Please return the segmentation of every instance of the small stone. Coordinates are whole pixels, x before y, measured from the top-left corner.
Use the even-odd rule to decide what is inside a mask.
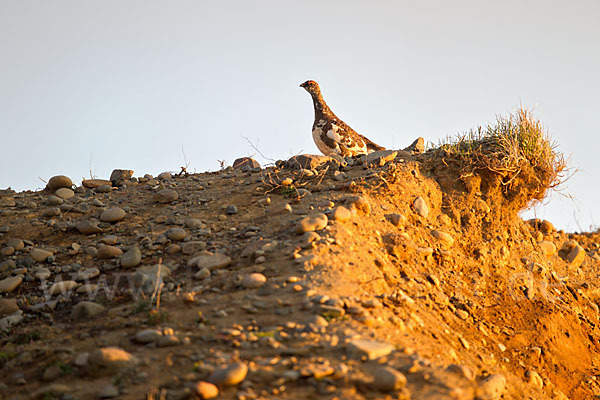
[[[10,299],[0,299],[0,316],[4,316],[12,314],[20,310],[17,304],[14,300]]]
[[[13,247],[15,251],[20,251],[24,249],[24,244],[23,240],[16,238],[12,238],[7,241],[7,246]]]
[[[423,198],[419,196],[413,202],[412,207],[413,205],[413,210],[420,216],[425,218],[428,216],[429,210],[428,206],[424,199]]]
[[[344,222],[349,220],[352,218],[352,214],[350,210],[343,206],[339,206],[334,209],[333,215],[333,219],[337,221]]]
[[[118,388],[111,384],[106,384],[101,388],[99,393],[98,395],[101,399],[112,398],[119,396],[119,392]]]
[[[57,207],[50,207],[42,211],[41,215],[44,217],[50,218],[58,216],[61,214],[61,210]]]
[[[349,203],[358,211],[366,215],[370,214],[371,210],[371,206],[369,202],[365,197],[359,196],[353,196],[347,199],[348,204]]]
[[[350,357],[359,359],[364,356],[369,360],[373,360],[387,355],[391,353],[394,349],[394,347],[387,343],[369,340],[357,339],[350,342],[347,347],[347,350],[350,356]]]
[[[244,278],[242,281],[242,286],[245,288],[258,288],[262,286],[266,283],[267,279],[263,274],[259,273],[252,273]]]
[[[154,201],[156,202],[165,204],[166,203],[170,203],[176,201],[178,198],[178,194],[175,190],[171,189],[164,189],[157,192],[154,196]]]
[[[326,156],[316,155],[301,154],[301,155],[294,156],[287,160],[285,164],[287,168],[296,169],[305,169],[312,170],[330,161],[332,159]]]
[[[207,243],[203,241],[191,241],[184,243],[182,247],[182,250],[184,254],[191,255],[199,252],[199,251],[203,250],[207,247]]]
[[[34,272],[34,277],[39,280],[46,280],[51,277],[51,272],[49,269],[45,268],[36,268]]]
[[[160,173],[157,177],[157,179],[161,181],[168,180],[172,178],[172,174],[169,172],[162,172],[164,173]]]
[[[14,276],[16,277],[11,277],[0,280],[0,293],[9,293],[11,292],[21,284],[23,279],[21,276]]]
[[[326,215],[322,213],[319,213],[314,215],[306,217],[299,221],[296,226],[296,233],[301,234],[311,231],[316,231],[324,229],[327,225],[328,219]]]
[[[185,239],[187,235],[186,231],[182,228],[176,227],[174,227],[167,230],[166,233],[167,238],[174,241],[181,241]]]
[[[219,393],[218,387],[211,383],[202,381],[198,381],[195,386],[196,392],[201,399],[211,399],[217,397]]]
[[[445,232],[437,230],[431,230],[431,235],[447,246],[452,246],[454,242],[454,238],[449,234]]]
[[[9,246],[2,248],[0,251],[0,255],[5,256],[10,256],[14,254],[15,253],[15,249],[11,246]]]
[[[245,379],[248,371],[248,368],[246,364],[242,362],[236,362],[224,368],[219,368],[213,373],[209,379],[210,382],[216,385],[231,386],[236,385],[241,382]]]
[[[100,245],[98,248],[97,255],[98,259],[110,259],[118,257],[120,257],[123,253],[121,249],[115,246],[107,245]]]
[[[504,392],[507,382],[505,377],[501,374],[493,374],[484,379],[479,383],[479,387],[477,388],[476,397],[477,400],[496,400],[500,399]]]
[[[199,229],[204,227],[204,226],[203,222],[199,219],[195,218],[189,218],[185,220],[185,224],[188,228],[193,229]]]
[[[233,215],[238,213],[238,209],[237,206],[233,205],[228,205],[225,211],[227,215]]]
[[[203,280],[209,277],[211,274],[210,270],[207,268],[201,268],[194,276],[195,279],[199,280]]]
[[[98,186],[95,190],[96,193],[108,193],[112,192],[113,188],[112,184],[108,185],[102,185]]]
[[[46,381],[47,382],[52,381],[58,378],[61,374],[61,370],[59,366],[55,364],[54,364],[45,369],[42,376],[42,380]]]
[[[30,256],[37,262],[45,262],[48,258],[48,257],[52,256],[52,252],[45,250],[37,248],[35,248],[30,252]]]
[[[425,142],[423,138],[419,136],[413,143],[403,150],[403,151],[408,152],[412,155],[416,155],[421,154],[425,151]]]
[[[74,191],[68,188],[61,188],[57,190],[56,189],[55,194],[56,196],[62,199],[68,199],[74,197],[75,195]]]
[[[406,218],[403,214],[395,213],[391,213],[393,214],[389,214],[385,215],[386,219],[392,223],[394,225],[398,227],[403,227],[406,223]]]
[[[577,245],[569,252],[566,258],[566,261],[574,268],[578,268],[582,264],[585,259],[586,253],[584,249],[584,248],[579,245]]]
[[[53,176],[48,182],[46,186],[47,190],[54,191],[61,188],[70,188],[74,185],[73,184],[72,180],[68,177],[63,175],[56,175],[58,176]]]
[[[82,186],[89,189],[94,189],[98,188],[102,186],[106,186],[111,187],[112,185],[111,181],[107,180],[97,179],[91,179],[89,180],[82,180]]]
[[[541,251],[544,256],[549,257],[553,256],[556,252],[557,250],[555,244],[550,241],[544,240],[537,243]]]
[[[543,220],[540,224],[540,231],[545,234],[549,234],[555,231],[555,228],[551,222],[546,220]]]
[[[93,372],[110,374],[118,371],[122,369],[136,365],[138,361],[133,355],[119,348],[113,347],[107,347],[103,348],[99,348],[89,353],[88,362],[89,367]]]
[[[88,301],[82,301],[74,306],[70,317],[74,320],[84,320],[90,317],[100,313],[104,311],[105,307],[101,305],[94,302]]]
[[[146,344],[148,343],[155,342],[163,335],[161,331],[156,329],[144,329],[144,330],[137,332],[135,336],[135,341],[142,344]]]
[[[174,335],[170,334],[162,336],[158,339],[157,344],[158,347],[166,347],[175,346],[180,344],[180,341],[178,337]]]
[[[47,386],[43,386],[31,394],[31,398],[40,400],[45,399],[57,399],[62,398],[73,389],[71,388],[73,387],[63,384],[54,383]]]
[[[53,296],[61,294],[66,294],[70,291],[80,285],[76,282],[71,280],[67,281],[60,281],[53,284],[50,288],[48,292],[51,296]]]
[[[130,180],[134,172],[135,171],[129,170],[120,169],[116,169],[111,172],[111,174],[109,180],[110,180],[113,186],[120,186],[124,183]]]
[[[83,220],[76,223],[75,227],[80,233],[88,235],[103,232],[103,230],[94,223],[88,220]]]
[[[528,379],[529,383],[538,388],[538,389],[542,389],[544,385],[543,379],[542,378],[536,371],[532,370],[528,370],[525,374]]]
[[[141,252],[138,246],[133,246],[121,256],[120,261],[121,266],[125,268],[137,267],[141,262],[141,256],[142,258]]]
[[[16,203],[13,197],[8,197],[0,196],[0,207],[15,207],[16,205]]]
[[[380,151],[376,151],[366,155],[366,164],[369,165],[379,166],[379,167],[383,166],[387,163],[395,159],[398,154],[398,151],[390,150],[382,150]]]
[[[100,275],[100,271],[99,269],[95,267],[90,267],[92,268],[87,268],[82,271],[77,273],[73,276],[73,280],[78,281],[88,281]]]
[[[391,392],[399,389],[407,385],[407,380],[405,376],[400,372],[388,366],[379,366],[374,368],[372,372],[373,380],[373,386],[378,390],[384,392]]]
[[[124,219],[126,215],[126,213],[122,208],[118,207],[113,207],[103,211],[100,217],[100,220],[104,222],[115,223],[113,222],[118,222]]]
[[[199,269],[206,268],[209,270],[218,269],[228,266],[232,262],[231,258],[221,253],[211,253],[213,254],[202,255],[195,257],[188,261],[187,265],[190,267],[197,266]]]

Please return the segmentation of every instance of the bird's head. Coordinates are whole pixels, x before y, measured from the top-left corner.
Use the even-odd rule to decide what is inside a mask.
[[[309,80],[299,85],[311,94],[315,94],[320,92],[319,86],[316,81],[311,80]]]

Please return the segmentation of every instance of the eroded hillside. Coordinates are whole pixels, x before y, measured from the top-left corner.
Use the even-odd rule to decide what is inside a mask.
[[[300,156],[267,168],[242,163],[215,173],[148,176],[130,179],[126,171],[111,181],[86,181],[74,188],[70,179],[54,178],[44,192],[3,193],[0,199],[0,285],[2,396],[7,399],[188,398],[261,399],[496,399],[593,398],[600,390],[596,377],[598,354],[598,236],[558,233],[548,221],[521,221],[516,212],[537,196],[535,187],[525,200],[505,189],[503,183],[479,171],[466,174],[435,152],[420,154],[387,151],[348,161],[353,165],[342,166],[327,157]]]

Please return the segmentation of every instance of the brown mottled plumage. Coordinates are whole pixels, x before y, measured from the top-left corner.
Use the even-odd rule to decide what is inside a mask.
[[[313,138],[317,146],[322,153],[329,156],[337,155],[343,157],[365,154],[385,149],[356,132],[334,114],[324,101],[319,86],[315,81],[309,80],[300,85],[312,96],[315,112],[315,119],[312,130]]]

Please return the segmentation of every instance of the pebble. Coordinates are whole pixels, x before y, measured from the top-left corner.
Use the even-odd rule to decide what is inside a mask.
[[[141,262],[141,258],[142,256],[139,248],[136,244],[135,246],[133,246],[126,252],[121,256],[120,261],[121,266],[126,268],[137,267]]]
[[[76,223],[75,227],[80,233],[88,235],[103,232],[103,230],[94,223],[88,220],[83,220]]]
[[[382,357],[386,356],[394,350],[394,346],[390,344],[382,342],[362,339],[355,339],[350,342],[347,346],[347,350],[351,358],[359,359],[365,357],[369,360],[373,360]]]
[[[8,247],[5,247],[0,250],[0,254],[3,256],[10,256],[14,254],[15,253],[15,249],[11,246],[6,246]]]
[[[15,289],[22,283],[23,279],[21,276],[14,276],[16,277],[11,277],[1,280],[0,281],[0,293],[9,293],[13,291]]]
[[[370,214],[372,208],[369,202],[365,197],[359,196],[351,196],[353,197],[348,198],[347,202],[348,202],[358,211],[366,215]]]
[[[41,215],[44,217],[50,218],[53,217],[58,216],[61,214],[61,210],[59,208],[55,207],[51,207],[42,211]]]
[[[432,236],[437,239],[444,244],[448,246],[452,246],[454,242],[454,238],[449,234],[445,232],[438,230],[432,230],[431,233]]]
[[[19,307],[15,301],[11,299],[0,299],[0,316],[3,316],[12,314],[18,311],[19,311]]]
[[[391,392],[399,389],[407,385],[407,380],[405,376],[400,372],[388,366],[376,366],[371,373],[373,378],[373,386],[378,390],[384,392]]]
[[[538,247],[539,245],[541,251],[544,256],[549,257],[554,256],[552,255],[556,254],[557,249],[554,243],[550,241],[544,240],[539,242],[538,243]]]
[[[476,398],[479,400],[496,400],[500,399],[503,394],[505,390],[507,381],[505,377],[501,374],[493,374],[482,380],[479,384],[476,394],[477,394]]]
[[[121,249],[115,246],[109,245],[100,245],[98,248],[97,255],[98,259],[110,259],[118,257],[120,257],[123,253]]]
[[[55,191],[55,195],[60,198],[64,200],[74,197],[75,195],[74,191],[68,188],[59,188],[59,189]]]
[[[570,265],[570,266],[574,268],[578,268],[582,264],[585,259],[586,253],[584,249],[584,248],[579,245],[576,245],[568,254],[566,258],[566,260]]]
[[[90,267],[92,268],[87,268],[82,271],[77,273],[73,276],[73,280],[78,281],[88,281],[100,275],[100,271],[99,269],[95,267]]]
[[[94,302],[88,301],[82,301],[74,306],[70,317],[74,320],[84,320],[90,317],[100,313],[104,311],[105,307],[101,305]]]
[[[174,227],[167,230],[166,233],[167,238],[174,241],[181,241],[185,239],[187,235],[186,231],[182,228],[176,227]]]
[[[63,175],[59,175],[51,177],[46,186],[47,190],[54,191],[61,188],[70,188],[74,185],[73,184],[72,180],[68,177]]]
[[[253,273],[251,274],[246,276],[242,281],[242,286],[245,288],[258,288],[262,286],[266,283],[267,279],[263,274],[259,273]]]
[[[45,262],[48,258],[48,257],[52,256],[52,252],[45,250],[37,248],[35,248],[30,252],[30,256],[37,262]]]
[[[206,268],[210,270],[222,268],[227,266],[232,262],[231,258],[221,253],[214,253],[212,254],[202,255],[195,257],[188,261],[187,266],[190,267],[198,267],[199,269]]]
[[[98,394],[98,395],[101,399],[110,398],[114,398],[118,396],[119,396],[119,392],[118,388],[111,384],[105,384],[100,390]]]
[[[526,371],[525,375],[528,379],[529,384],[530,383],[539,389],[542,389],[544,385],[543,379],[542,378],[536,371],[532,370],[527,370],[529,371]]]
[[[427,204],[423,198],[419,196],[414,200],[412,205],[414,210],[419,216],[424,217],[424,218],[428,216],[429,212],[429,208]]]
[[[89,354],[88,361],[89,368],[94,372],[105,373],[111,374],[125,368],[136,365],[138,361],[133,355],[117,347],[107,347],[94,350]]]
[[[218,387],[211,383],[203,381],[198,381],[195,386],[196,392],[200,399],[211,399],[217,397],[219,393]]]
[[[238,213],[238,209],[237,206],[233,205],[228,205],[225,211],[227,215],[233,215]]]
[[[204,223],[199,219],[195,218],[187,218],[184,223],[187,227],[191,229],[199,229],[204,227]]]
[[[157,192],[154,196],[154,201],[156,202],[165,204],[166,203],[170,203],[176,201],[178,198],[178,194],[175,190],[171,189],[164,189]]]
[[[61,294],[65,294],[70,291],[77,287],[79,285],[77,282],[70,280],[66,281],[63,281],[55,282],[50,288],[48,292],[51,296],[53,296]]]
[[[385,216],[387,220],[391,222],[394,225],[398,227],[403,227],[406,223],[407,219],[403,214],[395,213],[391,213],[393,214],[388,214]]]
[[[112,207],[102,212],[100,219],[102,221],[111,223],[118,222],[124,219],[126,215],[126,213],[122,208],[118,207]]]
[[[349,220],[352,218],[352,214],[350,210],[347,208],[343,206],[339,206],[334,209],[333,215],[333,219],[337,221],[344,222]]]
[[[144,329],[144,330],[137,332],[134,338],[135,341],[139,343],[144,344],[155,342],[161,337],[163,336],[162,332],[160,330],[156,329]]]
[[[190,241],[183,244],[182,249],[183,253],[189,255],[191,255],[197,253],[202,250],[203,250],[207,247],[207,243],[203,241]]]
[[[36,268],[34,272],[34,277],[39,280],[46,280],[51,277],[51,272],[49,269],[40,267],[42,268]]]
[[[216,370],[209,379],[210,382],[216,385],[231,386],[236,385],[241,382],[245,379],[248,371],[248,368],[246,364],[242,362],[236,362],[224,368],[220,368]]]
[[[304,234],[305,232],[316,231],[324,229],[327,225],[328,219],[326,215],[322,213],[319,213],[314,215],[306,217],[302,219],[297,223],[296,228],[296,234]]]
[[[157,177],[157,179],[161,181],[170,179],[172,178],[172,174],[169,172],[162,172],[164,173],[160,173]]]
[[[175,346],[180,344],[180,341],[178,337],[172,334],[168,334],[159,338],[157,342],[157,346],[160,347],[168,347]]]
[[[203,280],[209,277],[211,274],[210,270],[207,268],[202,268],[194,275],[195,279],[202,280]]]
[[[6,245],[14,248],[14,250],[19,251],[23,250],[24,248],[24,244],[23,240],[16,238],[12,238],[7,241]]]

